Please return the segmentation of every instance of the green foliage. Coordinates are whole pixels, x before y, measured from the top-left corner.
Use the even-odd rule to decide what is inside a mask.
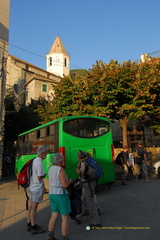
[[[5,108],[6,112],[5,119],[5,136],[4,140],[7,141],[11,141],[16,140],[19,134],[30,129],[38,126],[41,119],[35,111],[39,106],[42,106],[48,102],[43,98],[41,97],[37,100],[31,100],[31,103],[27,106],[23,104],[18,112],[15,111],[14,102],[16,100],[13,93],[12,95],[7,95],[5,99]]]
[[[70,69],[70,74],[72,78],[76,77],[76,75],[84,76],[86,71],[87,70],[81,69],[72,69],[71,71]]]
[[[115,119],[123,121],[134,119],[141,120],[145,115],[149,115],[151,118],[156,119],[156,116],[160,116],[160,58],[156,59],[152,59],[144,63],[138,64],[130,61],[120,64],[116,61],[111,60],[109,64],[106,64],[101,61],[97,61],[93,68],[87,71],[84,71],[84,75],[77,74],[63,78],[61,82],[54,86],[54,91],[55,95],[53,101],[47,103],[44,107],[40,107],[37,111],[41,118],[43,123],[47,122],[61,116],[74,115],[89,115],[109,117]],[[153,124],[157,130],[157,121],[154,120]]]

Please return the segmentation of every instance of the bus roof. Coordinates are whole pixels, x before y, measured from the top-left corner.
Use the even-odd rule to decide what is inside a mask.
[[[108,118],[96,116],[65,116],[67,117],[62,117],[49,122],[41,125],[35,128],[29,130],[18,135],[20,136],[31,132],[35,130],[42,129],[40,128],[45,127],[51,125],[53,123],[63,120],[69,120],[77,118],[95,118],[110,122]]]

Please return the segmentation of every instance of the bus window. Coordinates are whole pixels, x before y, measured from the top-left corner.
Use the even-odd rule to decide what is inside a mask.
[[[30,135],[26,134],[23,139],[22,153],[24,154],[28,154],[29,150],[29,136]]]
[[[55,125],[51,125],[50,128],[50,135],[54,135],[55,133]]]
[[[49,125],[46,129],[46,136],[49,136],[50,134],[50,129]]]
[[[17,153],[17,156],[20,157],[22,153],[23,147],[23,140],[24,136],[20,136],[18,139]]]
[[[35,131],[30,133],[29,134],[28,147],[28,154],[33,152],[33,145],[36,140],[36,132]]]
[[[55,140],[56,137],[54,133],[55,131],[55,125],[51,125],[47,127],[46,132],[46,136],[47,134],[46,140],[48,144],[48,149],[50,153],[56,152],[55,151],[55,146],[56,138]]]
[[[46,128],[42,128],[40,131],[40,137],[42,138],[46,137]]]
[[[40,130],[37,130],[37,139],[41,138],[40,137]]]
[[[36,132],[35,131],[30,133],[29,134],[29,141],[31,142],[35,142],[36,140]]]
[[[69,120],[65,122],[64,123],[64,130],[65,132],[74,136],[86,138],[89,138],[98,137],[108,132],[110,129],[109,123],[105,121],[99,119],[83,118],[77,118],[79,119]]]

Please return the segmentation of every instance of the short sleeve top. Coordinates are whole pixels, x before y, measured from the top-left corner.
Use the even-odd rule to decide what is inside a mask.
[[[44,176],[44,169],[43,165],[42,160],[40,157],[36,157],[33,161],[32,168],[32,176],[30,178],[30,183],[29,190],[32,191],[38,191],[38,190],[43,188],[43,179],[40,179],[39,181],[38,176]]]

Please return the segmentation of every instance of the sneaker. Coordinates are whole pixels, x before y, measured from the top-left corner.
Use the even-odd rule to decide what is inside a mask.
[[[27,230],[28,232],[31,231],[31,226],[27,225]]]
[[[97,228],[95,227],[100,227],[101,229],[102,225],[100,224],[91,224],[88,226],[92,229]]]
[[[83,211],[83,216],[85,216],[89,215],[89,210],[87,209],[85,209],[84,213]]]
[[[46,232],[46,231],[39,226],[36,226],[34,229],[32,226],[31,231],[31,233],[34,234],[40,234]]]
[[[73,221],[77,224],[80,225],[81,224],[81,220],[80,220],[75,217],[74,219],[73,217]]]
[[[85,216],[89,215],[89,210],[87,209],[86,208],[83,214],[83,216]],[[100,208],[97,208],[97,211],[100,217],[101,213]]]
[[[127,183],[124,181],[122,181],[122,185],[127,186]]]

